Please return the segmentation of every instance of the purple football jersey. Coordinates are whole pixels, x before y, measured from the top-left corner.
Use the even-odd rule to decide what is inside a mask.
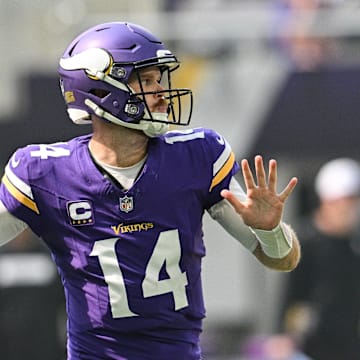
[[[64,285],[68,317],[68,345],[69,359],[199,359],[198,341],[205,312],[201,284],[201,262],[205,252],[203,240],[202,219],[204,211],[222,199],[219,191],[229,187],[230,180],[239,168],[229,144],[213,130],[198,128],[184,131],[172,131],[161,137],[149,139],[148,156],[142,170],[133,186],[126,191],[96,166],[90,155],[88,147],[90,135],[76,138],[68,142],[50,144],[30,145],[15,152],[6,167],[0,190],[0,198],[11,213],[28,224],[34,232],[43,239],[51,251]]]

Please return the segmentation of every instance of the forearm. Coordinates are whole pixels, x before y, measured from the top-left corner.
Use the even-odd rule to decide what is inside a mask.
[[[290,226],[284,224],[287,228],[286,236],[283,234],[271,235],[260,237],[259,233],[264,236],[263,232],[252,229],[243,224],[239,216],[228,203],[224,201],[216,207],[217,212],[210,213],[217,222],[231,235],[236,239],[247,249],[254,254],[261,263],[271,269],[281,271],[291,271],[296,267],[300,259],[300,246],[296,235]],[[259,235],[255,235],[255,230],[258,234]]]
[[[301,256],[301,250],[299,242],[295,232],[293,230],[289,225],[287,225],[288,229],[286,236],[291,238],[291,246],[289,250],[285,256],[279,257],[272,257],[265,253],[264,249],[264,245],[259,241],[258,245],[253,253],[255,256],[262,264],[271,269],[279,271],[291,271],[296,268],[300,260]]]
[[[222,200],[211,208],[209,211],[210,216],[220,224],[231,236],[242,244],[245,248],[251,252],[255,250],[258,244],[258,241],[254,234],[251,232],[249,227],[244,224],[239,216],[233,208],[230,203],[225,200]]]
[[[255,255],[260,262],[269,268],[281,271],[290,271],[295,268],[300,258],[300,247],[295,233],[290,226],[282,222],[275,229],[268,231],[253,229],[245,225],[238,213],[228,201],[223,200],[213,206],[209,211],[210,215],[230,234],[242,244],[246,248]],[[247,196],[235,179],[232,179],[230,186],[230,191],[242,202]]]
[[[0,246],[5,244],[14,238],[22,232],[28,227],[26,223],[17,218],[10,214],[1,201],[0,202]]]

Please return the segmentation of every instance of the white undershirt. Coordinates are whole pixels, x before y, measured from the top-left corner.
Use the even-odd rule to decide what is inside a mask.
[[[124,189],[128,190],[132,187],[142,167],[146,160],[146,157],[139,162],[129,167],[118,167],[109,165],[102,162],[95,158],[94,157],[94,161],[120,183]]]

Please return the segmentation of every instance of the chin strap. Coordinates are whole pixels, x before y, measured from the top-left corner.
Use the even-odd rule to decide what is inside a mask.
[[[86,98],[85,103],[94,113],[97,117],[103,118],[117,125],[123,126],[129,128],[138,130],[142,130],[147,136],[152,137],[156,137],[163,134],[169,130],[169,124],[165,123],[156,122],[152,122],[149,116],[149,120],[141,120],[138,124],[126,122],[118,118],[107,112],[92,101]],[[163,113],[152,113],[152,118],[156,120],[167,121],[167,114]],[[73,118],[73,122],[80,123],[78,118],[75,122],[75,120]]]

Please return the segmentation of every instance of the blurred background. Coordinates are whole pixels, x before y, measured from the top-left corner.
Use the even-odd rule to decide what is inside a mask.
[[[118,21],[135,22],[148,28],[166,43],[182,62],[174,84],[192,88],[195,98],[195,107],[191,125],[209,127],[221,132],[232,145],[238,160],[261,153],[267,160],[274,157],[279,161],[279,190],[293,176],[299,176],[300,183],[287,206],[286,221],[293,222],[313,208],[316,202],[313,186],[315,174],[323,163],[335,157],[348,157],[359,159],[358,141],[360,133],[360,1],[344,0],[119,0],[57,0],[0,0],[0,138],[1,144],[0,165],[4,166],[11,153],[18,147],[31,143],[61,141],[89,131],[88,127],[77,127],[68,119],[59,89],[56,71],[59,58],[70,41],[83,30],[99,22]],[[204,289],[208,312],[203,339],[205,358],[213,360],[247,359],[276,360],[303,359],[290,357],[291,339],[283,336],[282,316],[289,275],[263,269],[253,257],[205,215],[205,234],[207,253],[204,263]],[[12,276],[15,270],[6,265],[0,279],[0,323],[4,324],[3,317],[18,313],[14,299],[21,297],[19,304],[34,302],[32,288],[55,289],[53,276],[24,282],[21,276]],[[0,331],[0,358],[4,360],[23,359],[8,338],[19,336],[19,344],[25,340],[34,343],[37,322],[17,316],[18,322],[10,331],[8,327]],[[64,323],[62,294],[52,301],[55,325],[46,335],[58,343],[60,360],[64,352]],[[0,266],[16,255],[28,254],[29,248],[10,245],[0,249]],[[274,348],[283,350],[265,356],[256,351],[269,336],[277,344]],[[36,244],[31,252],[42,256],[46,250],[29,234]],[[28,355],[25,359],[51,359],[41,354]],[[38,305],[35,319],[45,318]],[[35,255],[28,264],[35,267],[39,264]],[[35,302],[49,303],[48,294]]]

